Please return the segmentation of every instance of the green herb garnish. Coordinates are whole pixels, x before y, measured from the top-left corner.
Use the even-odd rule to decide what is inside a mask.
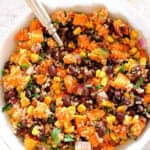
[[[51,116],[49,116],[47,122],[50,123],[54,123],[55,121],[53,117]]]
[[[105,132],[107,134],[111,133],[110,132],[110,129],[107,128]]]
[[[119,71],[120,72],[125,73],[126,69],[125,68],[125,64],[123,64],[125,63],[121,64]]]
[[[24,126],[21,122],[20,123],[19,122],[17,126],[19,127],[17,128],[23,129],[24,127]]]
[[[48,46],[46,41],[42,41],[44,42],[41,42],[42,50],[45,50]]]
[[[21,64],[20,67],[23,68],[29,68],[29,64]]]
[[[48,138],[48,137],[43,135],[40,139],[41,139],[42,142],[46,143]]]
[[[41,51],[40,55],[40,59],[42,62],[45,58],[46,57],[46,53],[42,51]]]
[[[37,98],[41,95],[38,93],[34,93],[33,95],[32,93],[32,97]]]
[[[57,19],[56,18],[53,22],[58,25],[60,24],[60,21]]]
[[[59,133],[60,135],[61,130],[57,128],[54,128],[51,133],[52,140],[53,140],[55,144],[59,144],[60,142]]]
[[[103,87],[103,86],[99,84],[97,85],[96,86],[97,89],[102,89]]]
[[[135,85],[134,84],[134,88],[137,88],[135,89],[139,88],[141,88],[139,87],[143,84],[144,80],[143,77],[140,77],[137,81]]]
[[[74,142],[74,138],[69,134],[65,134],[64,138],[64,142]]]
[[[3,71],[1,72],[2,76],[5,76],[7,74],[5,70],[1,70]]]
[[[2,109],[2,112],[6,112],[7,111],[11,108],[12,108],[12,104],[8,103],[4,105]]]
[[[50,150],[60,150],[60,147],[56,147],[50,146]]]

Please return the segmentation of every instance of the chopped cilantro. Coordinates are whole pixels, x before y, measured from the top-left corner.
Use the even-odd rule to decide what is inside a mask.
[[[19,122],[17,126],[19,127],[17,128],[23,129],[24,127],[24,126],[21,122],[20,123]]]
[[[60,21],[57,19],[56,18],[53,22],[58,25],[60,24]]]
[[[7,103],[3,106],[2,111],[3,112],[5,112],[9,110],[12,106],[12,104],[8,103]]]
[[[97,85],[96,86],[97,89],[102,89],[103,87],[103,86],[99,84]]]
[[[110,129],[107,128],[105,132],[107,134],[111,133],[110,132]]]
[[[45,50],[48,46],[46,41],[42,41],[44,42],[41,42],[42,50]]]
[[[52,140],[53,140],[55,144],[59,144],[60,142],[59,133],[60,135],[61,130],[57,128],[54,128],[51,133]]]
[[[29,68],[29,64],[21,64],[20,67],[23,68]]]
[[[64,137],[64,142],[74,142],[74,138],[69,134],[66,134]]]
[[[137,88],[135,89],[139,88],[141,88],[139,87],[143,84],[144,80],[143,77],[140,77],[137,81],[135,85],[134,84],[134,88]]]
[[[1,70],[3,71],[1,72],[2,76],[5,76],[7,74],[5,70]]]
[[[54,117],[50,115],[48,118],[47,122],[50,123],[54,123],[55,122]]]
[[[32,93],[32,97],[37,98],[41,95],[38,93],[34,93],[33,95]]]
[[[120,72],[125,73],[126,69],[125,68],[125,64],[123,64],[125,63],[121,64],[119,71]]]

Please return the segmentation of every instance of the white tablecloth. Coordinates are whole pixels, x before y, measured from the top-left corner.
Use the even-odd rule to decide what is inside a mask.
[[[28,9],[24,1],[25,0],[0,0],[0,33],[0,41],[6,36],[9,31],[10,27],[14,25],[15,20],[19,17]],[[138,10],[138,12],[142,15],[144,15],[147,19],[147,23],[150,24],[150,0],[125,0],[128,1],[131,5],[131,6]],[[8,149],[3,140],[0,137],[0,150],[8,150]],[[147,145],[145,149],[146,150],[150,150],[150,145]],[[117,0],[113,0],[116,2],[117,2]],[[120,0],[122,1],[124,0]]]

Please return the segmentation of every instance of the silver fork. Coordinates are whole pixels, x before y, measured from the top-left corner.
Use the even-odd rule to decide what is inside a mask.
[[[39,0],[26,0],[26,2],[28,5],[32,10],[36,17],[40,20],[41,24],[45,27],[50,35],[52,35],[52,36],[56,41],[60,47],[63,47],[63,43],[56,31],[56,30],[53,25],[52,22],[52,21],[46,10],[42,4]]]

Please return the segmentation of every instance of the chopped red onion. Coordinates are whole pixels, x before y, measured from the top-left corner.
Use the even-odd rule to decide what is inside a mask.
[[[140,38],[138,41],[139,45],[140,43],[141,48],[145,48],[146,46],[145,39],[144,38]]]

